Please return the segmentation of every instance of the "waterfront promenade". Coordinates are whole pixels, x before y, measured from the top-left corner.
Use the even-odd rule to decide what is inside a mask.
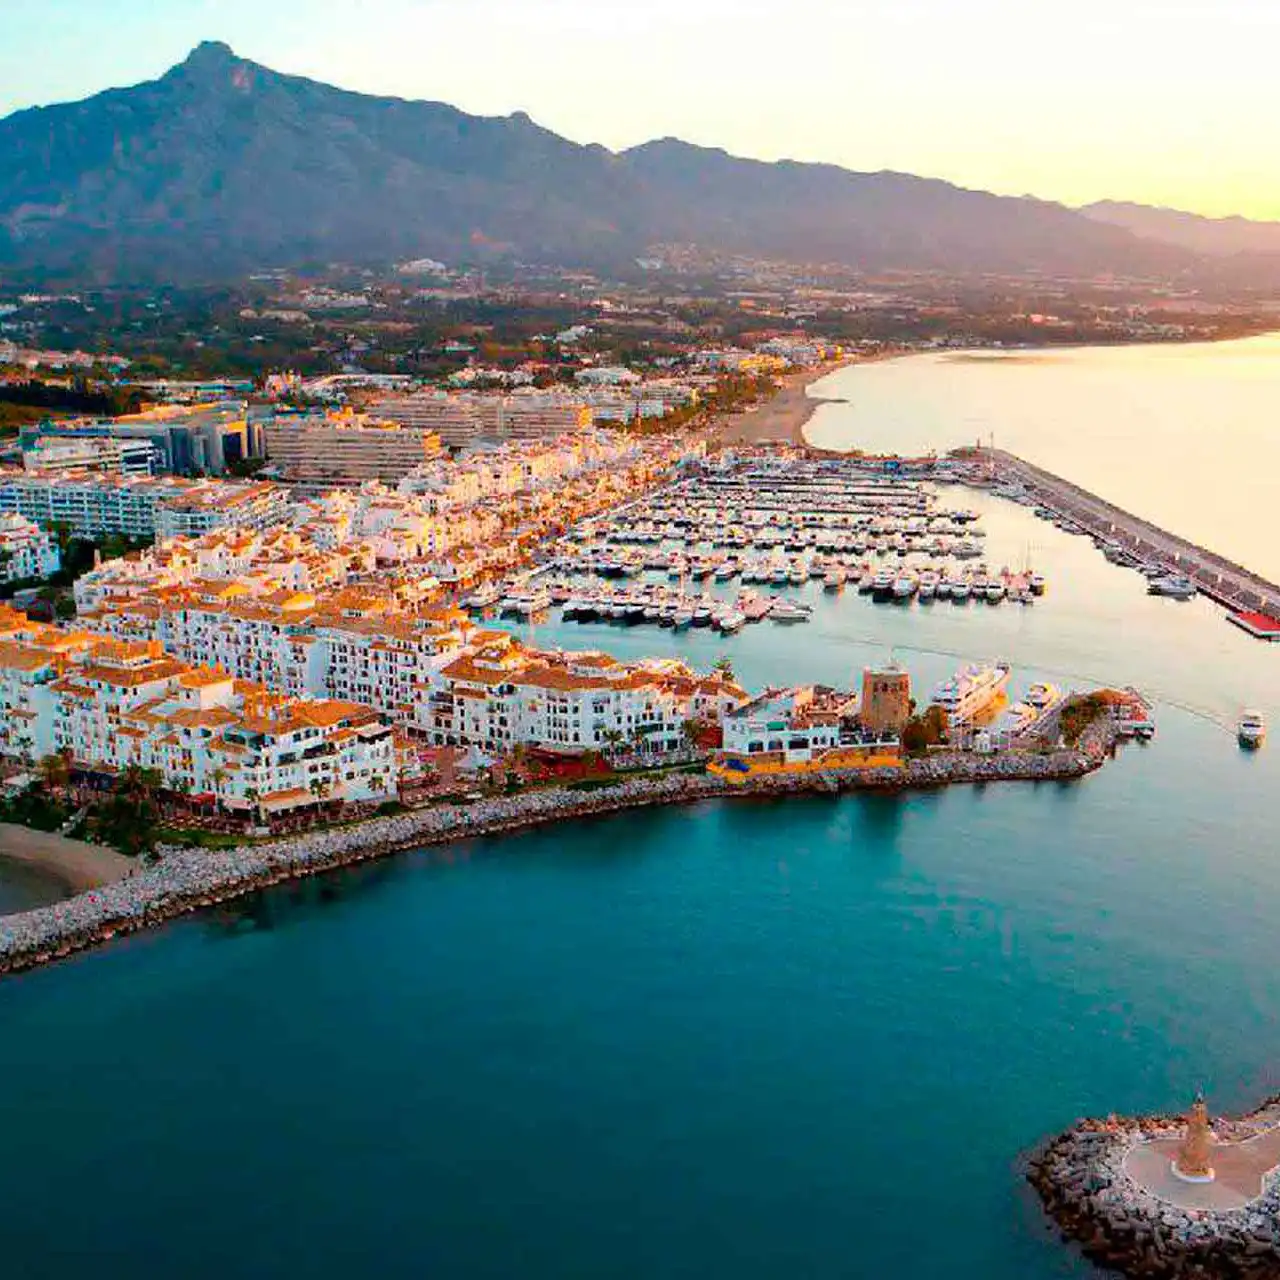
[[[1194,583],[1202,593],[1230,609],[1280,618],[1280,587],[1232,561],[1158,527],[1056,475],[1003,450],[985,449],[965,455],[979,465],[987,464],[994,479],[1022,487],[1039,504],[1080,526],[1092,535],[1120,547],[1144,563],[1158,564]]]
[[[531,826],[656,805],[682,804],[733,797],[772,797],[857,790],[903,791],[959,784],[1010,781],[1064,782],[1080,778],[1101,766],[1116,743],[1116,729],[1109,719],[1089,728],[1076,748],[980,756],[958,753],[909,761],[904,767],[829,771],[816,775],[772,775],[733,787],[711,774],[672,773],[628,779],[593,791],[551,787],[482,800],[470,805],[447,804],[290,838],[221,850],[161,849],[159,861],[123,879],[51,906],[0,918],[0,974],[31,968],[126,934],[277,884],[393,853],[518,830]]]

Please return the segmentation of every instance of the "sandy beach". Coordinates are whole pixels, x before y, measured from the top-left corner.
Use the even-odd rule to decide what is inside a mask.
[[[132,860],[109,848],[11,824],[0,824],[0,860],[8,860],[35,867],[50,874],[65,884],[71,892],[79,892],[120,880],[136,866]]]
[[[782,389],[770,400],[747,412],[722,419],[715,433],[719,442],[726,445],[784,442],[801,446],[805,445],[804,427],[820,405],[827,402],[822,397],[812,397],[807,394],[808,386],[852,362],[847,360],[784,377]]]

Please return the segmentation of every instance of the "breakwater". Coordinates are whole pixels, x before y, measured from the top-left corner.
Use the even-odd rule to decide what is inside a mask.
[[[1280,586],[1230,560],[1156,526],[1054,474],[1002,450],[965,451],[968,459],[989,466],[991,477],[1021,486],[1037,503],[1066,518],[1099,539],[1115,544],[1141,561],[1160,565],[1194,583],[1199,591],[1230,609],[1280,617]]]
[[[0,919],[0,974],[18,971],[68,956],[74,952],[273,885],[401,851],[518,830],[530,826],[660,804],[681,804],[716,798],[835,793],[852,790],[896,791],[999,781],[1065,781],[1084,776],[1101,765],[1115,744],[1115,729],[1108,720],[1091,727],[1076,748],[1045,752],[1009,752],[987,757],[956,753],[909,761],[904,767],[764,777],[743,786],[730,786],[712,775],[673,774],[625,780],[593,791],[554,788],[483,800],[470,805],[442,805],[318,832],[219,851],[161,847],[159,860],[120,881],[53,905]]]
[[[1127,1275],[1155,1280],[1184,1280],[1191,1277],[1220,1277],[1235,1280],[1274,1280],[1280,1273],[1280,1185],[1270,1157],[1257,1159],[1258,1149],[1273,1147],[1280,1136],[1280,1098],[1272,1098],[1247,1117],[1214,1120],[1214,1162],[1225,1167],[1257,1165],[1251,1179],[1236,1174],[1233,1187],[1179,1185],[1168,1173],[1169,1161],[1187,1128],[1184,1117],[1160,1115],[1136,1118],[1082,1121],[1032,1156],[1027,1176],[1064,1237],[1077,1243],[1090,1260]],[[1230,1207],[1211,1207],[1214,1200]]]

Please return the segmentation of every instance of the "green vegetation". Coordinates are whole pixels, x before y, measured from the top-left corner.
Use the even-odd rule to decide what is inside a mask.
[[[160,814],[157,796],[162,780],[159,771],[132,765],[124,770],[107,800],[94,808],[90,821],[90,829],[100,842],[111,845],[127,855],[135,856],[148,851],[154,846],[160,825]]]
[[[947,717],[945,711],[937,705],[930,705],[922,715],[913,715],[904,728],[902,735],[903,748],[907,755],[914,757],[922,756],[932,747],[939,745],[946,740],[948,729]]]
[[[1115,695],[1104,690],[1071,699],[1065,704],[1060,713],[1060,726],[1062,737],[1067,744],[1074,746],[1089,727],[1108,714],[1116,699]]]
[[[31,421],[29,411],[34,411],[36,421],[52,412],[99,417],[112,417],[136,412],[144,406],[142,392],[94,384],[78,378],[68,386],[33,379],[22,383],[0,384],[0,406],[13,406]]]
[[[0,821],[28,827],[39,831],[52,832],[58,831],[71,817],[71,812],[62,801],[48,793],[41,783],[33,782],[24,791],[0,801]]]

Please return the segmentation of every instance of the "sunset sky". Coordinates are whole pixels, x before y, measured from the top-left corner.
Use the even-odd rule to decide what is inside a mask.
[[[255,61],[357,90],[447,101],[478,114],[505,114],[520,108],[566,137],[620,148],[665,134],[755,157],[830,161],[861,170],[893,168],[1011,194],[1032,194],[1076,204],[1110,196],[1210,213],[1280,219],[1280,172],[1273,164],[1273,123],[1280,118],[1280,0],[1082,0],[1051,6],[1041,0],[590,0],[104,0],[0,0],[0,17],[11,11],[0,47],[0,114],[155,77],[202,39],[221,39]]]

